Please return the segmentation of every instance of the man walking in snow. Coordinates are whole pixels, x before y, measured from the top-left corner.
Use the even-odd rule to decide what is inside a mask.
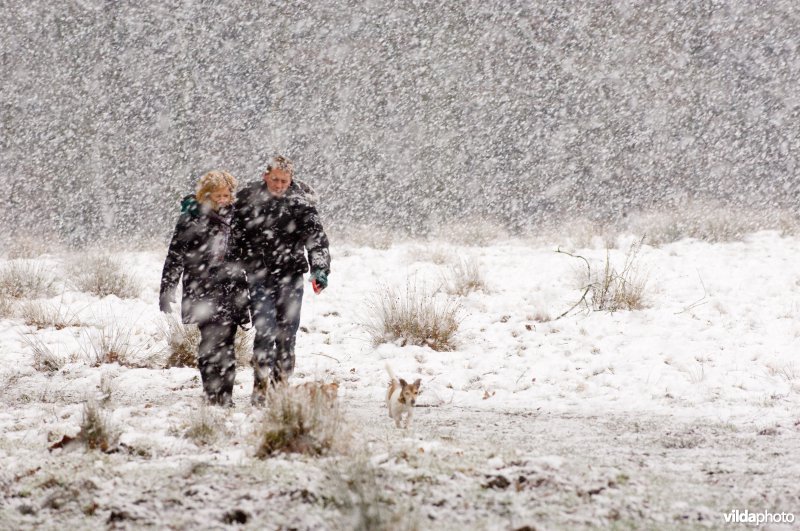
[[[229,260],[246,273],[251,302],[252,321],[256,331],[253,350],[254,385],[252,399],[253,405],[261,405],[265,402],[268,385],[287,380],[293,371],[295,363],[295,338],[299,326],[303,292],[303,274],[309,271],[317,289],[327,288],[330,265],[329,242],[323,228],[309,188],[293,180],[293,163],[284,157],[278,156],[272,159],[263,175],[263,180],[245,187],[238,195],[231,224],[231,239],[229,247]]]

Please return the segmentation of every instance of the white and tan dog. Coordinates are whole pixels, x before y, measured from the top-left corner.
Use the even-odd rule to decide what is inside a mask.
[[[405,416],[404,428],[408,428],[412,418],[413,410],[417,397],[420,393],[421,379],[416,379],[413,384],[409,384],[403,379],[397,379],[394,374],[390,366],[386,363],[386,369],[390,377],[390,380],[386,398],[389,415],[394,420],[397,427],[401,427],[401,419]]]

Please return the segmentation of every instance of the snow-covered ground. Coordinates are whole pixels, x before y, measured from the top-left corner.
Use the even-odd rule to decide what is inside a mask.
[[[113,254],[143,286],[138,299],[96,298],[69,285],[65,255],[46,255],[36,260],[56,276],[56,295],[48,300],[79,324],[58,329],[27,326],[12,307],[0,324],[0,528],[121,527],[220,528],[224,527],[321,529],[334,528],[553,529],[604,526],[619,528],[725,527],[724,513],[736,510],[800,513],[800,463],[800,357],[800,240],[765,231],[728,244],[686,240],[640,251],[637,265],[647,279],[644,310],[610,312],[576,310],[555,320],[582,297],[582,260],[554,252],[560,245],[513,241],[482,247],[454,246],[444,242],[408,242],[381,249],[333,244],[331,286],[319,296],[306,289],[294,381],[338,381],[340,401],[352,439],[350,452],[320,458],[289,456],[255,459],[255,434],[263,413],[248,404],[253,372],[239,368],[232,411],[203,407],[198,370],[190,368],[161,369],[164,318],[158,311],[157,292],[164,251]],[[375,317],[369,302],[389,287],[437,288],[447,283],[453,265],[467,258],[480,265],[486,287],[459,298],[461,323],[452,353],[388,342],[375,347],[365,324]],[[114,454],[73,446],[48,451],[50,445],[79,431],[86,399],[100,402],[121,442]],[[412,428],[397,430],[383,408],[387,361],[400,377],[421,378],[423,391]],[[86,361],[104,328],[122,338],[140,369],[112,363],[93,367]],[[57,371],[36,370],[31,338],[49,347],[65,364]],[[219,428],[205,445],[187,434],[204,414]],[[573,249],[562,243],[561,248],[587,258],[598,271],[606,257],[606,248]],[[621,240],[610,261],[621,267],[633,238]]]

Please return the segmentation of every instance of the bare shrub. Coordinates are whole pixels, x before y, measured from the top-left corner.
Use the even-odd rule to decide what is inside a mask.
[[[14,301],[7,295],[1,292],[0,293],[0,319],[8,318],[14,315],[15,307]]]
[[[539,323],[544,323],[548,322],[552,320],[552,318],[549,313],[545,310],[537,309],[533,315],[529,318],[532,320]]]
[[[47,267],[35,261],[23,260],[11,260],[0,267],[0,296],[15,299],[52,296],[55,281]]]
[[[173,315],[168,315],[159,331],[162,339],[166,341],[166,359],[164,363],[164,368],[179,367],[197,367],[197,352],[200,341],[200,331],[197,325],[187,325],[182,322],[181,319]]]
[[[584,292],[581,299],[568,311],[558,317],[561,318],[577,307],[582,304],[595,311],[603,311],[636,310],[644,307],[644,297],[647,281],[647,275],[641,272],[638,261],[643,239],[632,245],[627,254],[622,269],[618,270],[611,264],[610,251],[606,249],[606,258],[602,269],[598,274],[584,257],[560,251],[557,251],[583,260],[587,268],[585,280]]]
[[[279,385],[268,392],[266,408],[258,436],[256,456],[262,459],[278,453],[297,453],[309,455],[320,455],[333,451],[343,451],[347,448],[348,440],[343,420],[336,401],[332,401],[323,393],[312,393],[306,386],[294,387]]]
[[[105,364],[117,363],[129,367],[146,367],[148,363],[138,363],[135,358],[141,348],[133,344],[131,340],[131,331],[123,329],[116,325],[107,325],[93,333],[84,329],[85,340],[81,345],[85,360],[90,366],[95,367]]]
[[[410,531],[420,529],[419,516],[411,504],[398,504],[398,499],[390,494],[387,488],[393,481],[389,478],[382,477],[386,472],[372,465],[366,457],[360,457],[354,460],[348,460],[340,470],[333,470],[329,474],[332,480],[331,490],[336,493],[334,497],[335,503],[349,515],[348,528],[363,531],[381,529],[390,529],[398,531]]]
[[[163,364],[164,368],[179,367],[197,367],[197,357],[198,347],[201,339],[199,327],[194,324],[185,324],[176,316],[168,315],[159,331],[160,337],[166,342],[165,357]],[[250,367],[253,351],[254,329],[245,330],[238,326],[233,343],[237,367]]]
[[[184,435],[189,439],[199,446],[203,446],[213,444],[224,430],[224,419],[220,416],[211,408],[204,405],[195,413],[191,416],[189,426]]]
[[[102,404],[109,404],[116,390],[116,384],[113,376],[106,372],[102,372],[99,387],[99,397]]]
[[[473,258],[464,258],[449,268],[449,274],[446,279],[446,289],[448,293],[452,295],[465,296],[474,291],[486,291],[486,284],[478,261]]]
[[[34,357],[34,361],[33,365],[36,370],[46,372],[55,372],[61,369],[65,364],[67,360],[51,349],[39,338],[35,335],[21,335],[22,341],[32,350]]]
[[[367,325],[375,345],[385,342],[400,341],[401,345],[426,345],[437,351],[448,351],[454,349],[454,335],[460,324],[461,305],[457,300],[439,297],[434,292],[423,289],[419,292],[415,286],[407,285],[404,291],[387,287],[367,302],[372,319]]]
[[[74,285],[78,290],[90,293],[100,297],[105,297],[109,295],[114,295],[122,299],[139,297],[140,289],[139,283],[134,277],[123,271],[118,262],[109,255],[99,255],[73,263],[69,269]]]
[[[643,297],[647,281],[646,277],[641,275],[636,262],[641,248],[641,242],[633,245],[627,255],[622,269],[618,271],[611,265],[608,250],[604,266],[601,276],[595,278],[592,284],[591,297],[592,306],[594,310],[616,311],[621,310],[634,310],[643,308]]]
[[[60,330],[67,327],[78,326],[79,322],[75,314],[63,305],[60,300],[58,305],[47,301],[28,301],[23,303],[20,307],[19,313],[26,325],[33,326],[38,329],[53,328]]]
[[[99,450],[103,452],[108,452],[116,445],[117,435],[112,428],[108,417],[108,413],[101,408],[96,402],[89,400],[84,405],[82,423],[78,438],[82,442],[91,450]]]

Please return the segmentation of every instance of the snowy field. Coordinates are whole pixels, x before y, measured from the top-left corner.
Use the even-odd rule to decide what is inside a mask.
[[[0,261],[4,274],[34,265],[54,282],[42,294],[7,296],[0,304],[0,529],[172,528],[179,529],[572,529],[600,527],[620,529],[729,528],[723,516],[732,510],[800,514],[800,398],[800,239],[762,231],[730,244],[689,240],[641,249],[635,264],[639,279],[646,278],[643,309],[631,311],[589,311],[582,305],[556,320],[582,297],[586,267],[581,259],[555,252],[560,243],[513,241],[482,247],[455,246],[444,242],[406,242],[383,249],[332,244],[333,261],[330,288],[318,296],[306,289],[294,381],[339,381],[339,403],[350,439],[347,450],[319,457],[286,454],[260,460],[254,456],[262,411],[249,406],[253,371],[239,367],[232,411],[203,406],[198,370],[184,367],[165,368],[165,318],[158,310],[158,285],[165,250],[111,255],[135,278],[139,293],[131,298],[97,297],[74,287],[83,257],[56,255]],[[366,324],[375,319],[374,301],[389,288],[438,290],[436,298],[461,305],[452,353],[390,341],[376,346]],[[400,377],[422,379],[422,394],[410,429],[395,429],[383,406],[387,361]],[[72,443],[53,448],[79,433],[87,400],[98,405],[118,438],[107,453]],[[485,284],[464,295],[447,294],[457,265],[465,260],[478,267]],[[562,241],[561,249],[586,258],[594,271],[602,271],[607,251],[601,243],[577,250]],[[32,323],[31,296],[58,314],[47,323]],[[121,363],[93,363],[97,353],[116,340]],[[611,264],[622,268],[632,236],[610,251]],[[211,426],[210,432],[198,437],[197,425]]]

